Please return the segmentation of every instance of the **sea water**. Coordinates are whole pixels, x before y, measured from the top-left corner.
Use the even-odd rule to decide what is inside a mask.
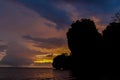
[[[55,70],[51,68],[0,68],[0,80],[70,80],[71,79],[70,72],[69,71],[65,71]]]

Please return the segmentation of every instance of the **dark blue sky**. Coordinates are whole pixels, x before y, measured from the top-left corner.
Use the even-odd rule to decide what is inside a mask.
[[[120,0],[0,0],[0,66],[5,66],[12,65],[17,66],[34,65],[33,63],[36,59],[37,54],[41,59],[52,59],[52,58],[46,56],[52,54],[57,55],[62,53],[63,52],[69,52],[68,47],[67,49],[66,33],[72,22],[78,19],[85,18],[90,18],[95,21],[96,25],[99,30],[100,31],[104,29],[106,25],[110,23],[112,19],[111,18],[120,8]]]
[[[42,16],[46,18],[55,22],[60,25],[62,24],[66,24],[70,23],[71,20],[70,19],[71,15],[69,14],[74,13],[73,14],[77,13],[79,14],[78,19],[82,18],[83,17],[91,18],[89,17],[94,16],[100,19],[102,24],[103,23],[109,22],[110,19],[113,14],[119,10],[120,4],[119,6],[120,1],[118,0],[34,0],[36,1],[32,0],[14,0],[33,10],[38,13]],[[77,12],[72,12],[71,8],[72,6],[76,11]],[[65,9],[67,8],[69,11],[69,12]],[[71,7],[67,7],[70,6],[71,6]],[[71,9],[71,13],[70,12]]]

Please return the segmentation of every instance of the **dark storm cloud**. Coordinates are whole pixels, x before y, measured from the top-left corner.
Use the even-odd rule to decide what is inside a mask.
[[[68,2],[72,3],[76,3],[80,2],[83,3],[81,2],[87,3],[96,2],[94,3],[98,2],[102,3],[100,2],[106,2],[111,0],[53,0],[55,1],[59,1],[66,2],[70,3]]]
[[[68,13],[64,10],[57,7],[57,5],[60,5],[64,3],[64,7],[63,8],[68,4],[69,4],[75,7],[77,11],[80,15],[79,17],[82,18],[80,17],[86,18],[84,17],[90,18],[91,16],[95,16],[101,20],[102,20],[101,23],[102,24],[108,23],[110,20],[112,15],[120,9],[120,0],[13,0],[16,1],[37,12],[42,16],[54,22],[58,25],[60,25],[56,27],[63,27],[63,24],[70,24],[71,22],[69,13]],[[77,12],[72,12],[75,13]]]
[[[67,42],[63,39],[59,38],[40,38],[32,37],[28,35],[27,36],[23,36],[24,39],[31,40],[35,45],[33,46],[44,48],[55,48],[64,46],[66,43]]]
[[[52,0],[54,1],[58,2],[56,1],[63,2],[74,4],[81,4],[79,3],[86,4],[96,4],[103,5],[109,3],[111,3],[119,1],[120,0]]]
[[[120,0],[58,0],[64,3],[68,3],[76,7],[76,8],[81,15],[81,17],[85,17],[90,18],[88,17],[94,16],[100,19],[101,20],[100,24],[105,24],[110,22],[111,18],[114,14],[116,12],[120,9],[120,5],[118,4],[120,4]]]
[[[56,23],[58,24],[56,25],[62,26],[64,22],[66,24],[70,23],[70,20],[68,14],[66,13],[67,12],[61,9],[57,8],[57,6],[55,5],[58,5],[53,2],[51,1],[53,0],[12,0],[22,4],[27,7],[33,10],[38,13],[45,18]]]
[[[97,12],[98,11],[99,13],[99,10],[103,12],[100,13],[104,13],[108,11],[108,12],[112,12],[113,9],[118,8],[120,7],[119,3],[120,5],[120,0],[60,0],[58,1],[69,3],[77,7],[78,7],[78,10],[82,5],[83,10],[84,9],[88,8],[87,9],[91,8],[95,9],[93,10]]]

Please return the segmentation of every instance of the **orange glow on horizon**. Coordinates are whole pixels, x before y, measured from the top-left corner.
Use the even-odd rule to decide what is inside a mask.
[[[54,61],[51,59],[39,59],[35,61],[33,62],[35,63],[52,63]]]
[[[37,47],[33,46],[35,44],[31,43],[26,43],[28,42],[24,43],[28,49],[29,48],[31,50],[37,51],[42,53],[34,55],[33,63],[38,64],[44,63],[42,64],[47,63],[52,63],[53,61],[53,59],[54,57],[63,53],[68,53],[69,56],[70,52],[70,51],[66,45],[61,47],[58,47],[50,49]],[[43,54],[44,53],[46,54]]]

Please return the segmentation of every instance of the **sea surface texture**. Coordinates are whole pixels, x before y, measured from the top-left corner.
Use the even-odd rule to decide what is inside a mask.
[[[48,69],[44,68],[0,68],[0,80],[71,80],[70,73],[69,71],[63,71],[55,70],[47,68]]]

